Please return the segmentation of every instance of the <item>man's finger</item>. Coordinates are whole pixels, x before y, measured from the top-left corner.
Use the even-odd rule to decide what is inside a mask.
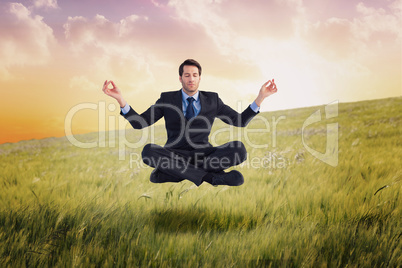
[[[108,81],[106,85],[106,89],[110,89],[107,87],[110,85],[111,81]]]
[[[116,87],[113,81],[110,81],[112,84],[115,89]]]
[[[267,81],[266,83],[264,83],[263,87],[268,87],[269,83],[271,83],[271,80]]]
[[[274,93],[277,92],[277,88],[275,83],[272,89],[272,93],[273,91]]]
[[[109,93],[109,89],[108,86],[110,82],[106,81],[105,80],[105,84],[103,90],[105,94],[108,94]]]

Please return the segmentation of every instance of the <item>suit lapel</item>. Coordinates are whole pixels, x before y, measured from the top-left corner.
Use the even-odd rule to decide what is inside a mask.
[[[202,91],[199,91],[199,95],[201,107],[201,111],[200,109],[199,115],[200,115],[209,109],[207,109],[207,108],[209,104],[208,98],[204,95]]]
[[[182,95],[181,90],[177,90],[173,96],[172,104],[177,107],[181,112],[182,110]],[[183,115],[183,112],[182,113]]]

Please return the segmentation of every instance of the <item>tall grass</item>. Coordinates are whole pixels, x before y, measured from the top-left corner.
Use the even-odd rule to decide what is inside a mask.
[[[277,126],[276,147],[272,146],[272,133],[247,133],[254,144],[271,143],[269,148],[253,148],[246,143],[250,158],[266,157],[267,161],[277,161],[262,168],[253,168],[250,164],[236,167],[245,175],[246,183],[240,187],[212,186],[204,184],[197,188],[190,182],[155,184],[149,182],[150,168],[130,167],[129,156],[123,162],[118,160],[118,147],[82,149],[73,146],[64,138],[53,138],[0,145],[0,267],[48,266],[211,267],[319,266],[342,267],[397,267],[402,265],[401,219],[402,153],[401,133],[402,97],[380,100],[340,104],[338,117],[329,122],[339,122],[339,163],[337,167],[330,166],[316,159],[306,151],[301,139],[301,128],[305,119],[320,107],[315,107],[259,114],[270,121],[272,117],[287,116]],[[309,147],[325,150],[326,121],[309,126],[307,141]],[[81,141],[96,141],[97,133],[78,136]],[[228,134],[222,133],[215,136],[218,144],[230,140]],[[162,126],[156,130],[161,145],[165,136]],[[251,129],[261,126],[262,120],[255,120],[247,127]],[[127,135],[134,139],[140,135],[138,131],[130,130]],[[233,137],[244,141],[244,129]],[[220,129],[227,126],[217,121],[213,129]],[[141,153],[139,149],[129,149],[131,153]]]

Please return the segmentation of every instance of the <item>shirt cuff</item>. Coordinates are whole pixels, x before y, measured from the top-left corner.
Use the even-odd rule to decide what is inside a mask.
[[[126,103],[126,105],[122,108],[121,109],[122,114],[124,115],[128,113],[130,109],[130,107],[128,103]]]
[[[255,100],[250,106],[251,109],[256,113],[258,113],[260,109],[260,107],[258,107],[256,103],[255,104]]]

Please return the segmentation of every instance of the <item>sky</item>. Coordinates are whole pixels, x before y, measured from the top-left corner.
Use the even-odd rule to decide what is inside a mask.
[[[200,62],[203,68],[200,90],[217,92],[224,102],[240,112],[255,99],[262,84],[268,80],[274,78],[279,92],[263,101],[261,112],[327,104],[335,101],[346,102],[402,96],[402,44],[402,0],[248,0],[34,0],[14,1],[0,0],[0,84],[2,95],[0,102],[0,143],[117,129],[128,127],[120,116],[117,103],[101,91],[104,80],[113,80],[131,106],[140,114],[159,98],[161,92],[180,89],[178,67],[185,59],[192,58]]]

